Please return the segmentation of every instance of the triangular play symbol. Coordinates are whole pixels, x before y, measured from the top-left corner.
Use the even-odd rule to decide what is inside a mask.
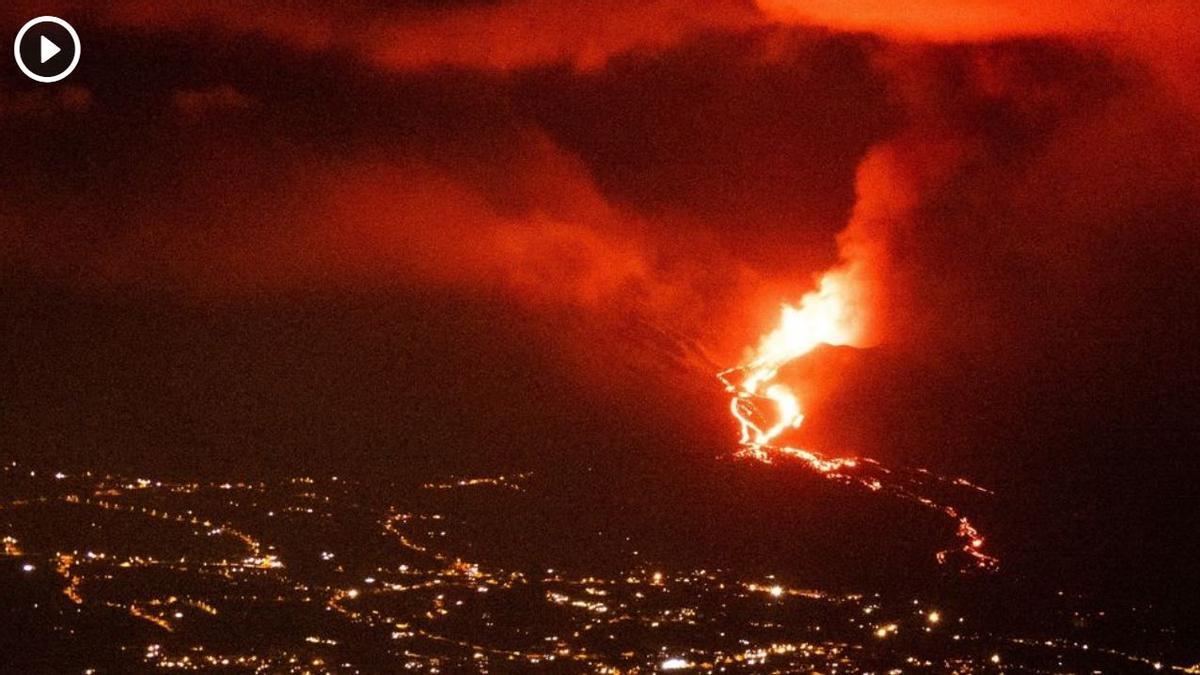
[[[61,51],[59,47],[45,36],[40,36],[40,60],[43,64],[53,57]]]

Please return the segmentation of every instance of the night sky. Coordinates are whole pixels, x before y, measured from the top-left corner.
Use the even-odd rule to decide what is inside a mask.
[[[999,494],[991,537],[1017,568],[1085,580],[1105,592],[1149,590],[1169,598],[1178,585],[1200,582],[1190,543],[1200,531],[1200,50],[1200,8],[1187,0],[1127,3],[1073,0],[1036,6],[1002,0],[943,3],[738,1],[274,2],[144,0],[17,2],[0,7],[0,33],[12,36],[29,17],[53,13],[74,23],[84,45],[78,70],[55,86],[30,83],[7,58],[0,76],[0,453],[29,463],[211,476],[279,474],[332,466],[350,475],[527,468],[561,477],[567,494],[601,493],[614,510],[652,515],[662,536],[713,545],[704,530],[771,530],[763,513],[805,508],[809,484],[791,473],[728,463],[737,435],[715,372],[741,361],[779,314],[852,248],[869,262],[869,347],[817,350],[803,367],[815,386],[802,441],[829,454],[861,454],[979,480]]]

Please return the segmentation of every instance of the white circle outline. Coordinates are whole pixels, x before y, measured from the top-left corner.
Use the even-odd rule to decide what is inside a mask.
[[[69,23],[58,17],[46,15],[32,19],[21,28],[14,41],[14,55],[17,65],[24,74],[31,79],[43,83],[54,83],[62,80],[71,74],[76,67],[80,59],[81,47],[79,36]],[[21,43],[27,31],[34,26],[44,22],[49,22],[61,26],[70,34],[75,48],[72,61],[62,72],[51,76],[41,76],[31,71],[23,62],[20,51]]]

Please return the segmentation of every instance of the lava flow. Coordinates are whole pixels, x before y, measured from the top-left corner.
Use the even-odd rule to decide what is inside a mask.
[[[862,323],[855,299],[853,278],[844,268],[824,274],[815,290],[805,295],[797,306],[784,305],[779,327],[764,336],[751,360],[743,365],[723,371],[717,375],[731,395],[730,410],[740,426],[740,454],[769,464],[777,456],[796,460],[826,478],[864,487],[873,492],[883,492],[938,512],[955,522],[955,535],[962,544],[936,553],[937,562],[944,564],[961,554],[965,562],[962,569],[992,571],[998,568],[999,560],[983,551],[985,540],[976,527],[955,507],[935,500],[927,494],[938,485],[989,492],[961,478],[946,479],[923,469],[890,469],[867,457],[828,457],[816,452],[779,443],[778,438],[790,429],[798,428],[805,419],[799,398],[787,385],[777,380],[781,367],[823,344],[855,346],[861,343]]]

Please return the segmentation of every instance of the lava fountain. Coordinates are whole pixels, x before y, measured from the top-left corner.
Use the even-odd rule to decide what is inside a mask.
[[[785,384],[776,381],[780,368],[789,362],[806,354],[821,344],[838,345],[855,345],[860,332],[856,315],[848,298],[847,279],[832,272],[822,278],[817,289],[804,296],[797,306],[783,305],[779,327],[763,337],[754,357],[748,364],[721,372],[718,376],[731,394],[731,412],[740,424],[742,448],[760,459],[770,460],[765,450],[787,429],[799,427],[804,418],[798,398]],[[776,421],[768,427],[759,419],[758,402],[771,401],[776,411]]]
[[[963,559],[961,570],[996,570],[999,560],[983,551],[984,536],[958,508],[934,499],[930,494],[940,488],[967,489],[990,494],[990,492],[962,478],[947,479],[923,469],[891,469],[868,457],[833,457],[778,442],[783,433],[799,427],[805,418],[799,398],[789,386],[777,380],[781,367],[824,344],[836,346],[859,346],[864,332],[859,292],[850,266],[832,270],[821,277],[816,289],[803,296],[797,305],[784,305],[778,326],[763,337],[749,362],[717,374],[731,396],[730,411],[740,427],[739,455],[770,464],[777,456],[797,461],[826,478],[890,495],[935,511],[953,521],[959,545],[936,552],[936,560],[943,565],[952,559]]]

